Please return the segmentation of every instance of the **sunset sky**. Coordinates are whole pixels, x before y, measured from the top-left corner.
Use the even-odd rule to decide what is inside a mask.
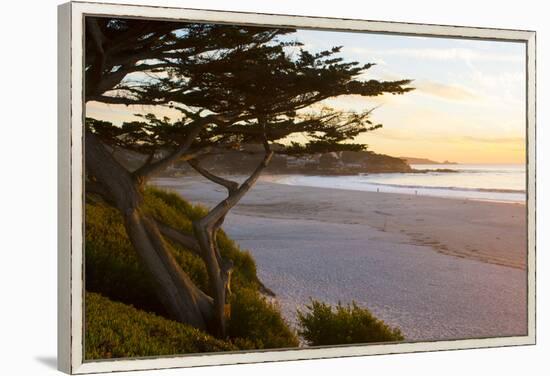
[[[343,46],[341,54],[345,59],[363,63],[372,62],[377,63],[361,78],[382,80],[413,79],[416,90],[401,96],[383,96],[374,98],[344,97],[331,100],[327,103],[336,108],[359,111],[375,107],[372,117],[373,122],[383,124],[383,128],[360,136],[357,140],[369,144],[369,150],[394,156],[421,157],[440,161],[447,160],[465,163],[523,163],[525,159],[525,46],[521,43],[485,41],[426,37],[411,37],[376,34],[301,30],[291,36],[304,44],[304,48],[311,52],[328,49],[334,46]],[[127,108],[123,106],[107,106],[92,102],[87,105],[87,116],[119,123],[133,118],[132,114],[138,112],[151,112],[151,108]]]

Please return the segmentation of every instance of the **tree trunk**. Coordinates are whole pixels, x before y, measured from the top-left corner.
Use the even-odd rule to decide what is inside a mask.
[[[200,329],[217,329],[212,299],[199,289],[177,263],[167,246],[154,220],[146,216],[141,207],[143,201],[142,188],[138,181],[122,166],[112,157],[98,139],[90,132],[86,132],[85,141],[87,174],[95,179],[94,183],[101,187],[108,201],[119,210],[123,217],[126,231],[129,238],[140,259],[150,273],[155,284],[155,290],[159,300],[163,303],[174,319],[180,322],[189,324]]]
[[[177,263],[166,244],[163,235],[180,242],[177,231],[162,224],[159,226],[155,220],[147,216],[142,209],[143,195],[142,190],[149,174],[147,169],[152,165],[140,169],[135,173],[131,173],[115,160],[93,133],[86,131],[85,142],[86,173],[89,180],[87,190],[97,192],[122,214],[127,234],[141,261],[150,274],[155,284],[156,295],[175,320],[209,332],[223,338],[226,334],[226,322],[229,314],[227,298],[230,291],[230,285],[233,262],[222,258],[217,243],[217,234],[229,210],[236,205],[255,183],[271,159],[273,154],[266,140],[264,144],[266,151],[263,161],[242,185],[218,178],[199,168],[202,174],[227,188],[229,192],[228,197],[217,205],[204,217],[194,222],[193,227],[196,239],[193,250],[199,254],[205,263],[207,270],[212,294],[212,298],[199,289]],[[190,141],[178,149],[169,160],[182,157]],[[188,247],[194,240],[185,239]],[[187,139],[194,139],[194,134]],[[162,161],[157,164],[169,162]]]
[[[224,337],[226,333],[226,323],[229,313],[226,309],[227,290],[229,290],[230,278],[233,267],[231,260],[222,260],[217,245],[216,238],[217,228],[200,220],[193,223],[194,231],[204,260],[206,265],[213,297],[213,318],[217,325],[215,334],[220,337]]]
[[[199,166],[198,162],[192,160],[188,162],[195,170],[208,179],[227,188],[228,192],[228,197],[216,205],[206,216],[193,222],[193,228],[203,259],[206,264],[213,296],[214,318],[219,330],[218,335],[225,336],[226,324],[229,313],[228,296],[231,292],[230,284],[233,265],[232,261],[222,257],[218,248],[217,235],[226,215],[252,187],[269,163],[273,155],[268,143],[264,141],[265,155],[262,161],[244,183],[240,185],[235,182],[216,176]]]

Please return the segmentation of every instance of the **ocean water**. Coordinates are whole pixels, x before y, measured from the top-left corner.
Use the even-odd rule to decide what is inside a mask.
[[[440,164],[436,165],[411,165],[416,169],[431,170],[427,173],[399,173],[365,174],[346,176],[328,176],[290,175],[277,179],[278,183],[293,185],[384,192],[477,200],[522,203],[526,202],[526,172],[525,165],[483,164]],[[459,171],[452,173],[434,171],[438,169],[451,169]]]

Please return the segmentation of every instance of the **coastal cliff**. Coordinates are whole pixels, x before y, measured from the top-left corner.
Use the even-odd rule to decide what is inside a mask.
[[[320,153],[309,155],[288,155],[281,153],[275,154],[266,172],[273,174],[304,174],[327,175],[347,175],[363,173],[397,173],[414,172],[410,165],[402,159],[369,151],[341,151],[343,152]],[[223,150],[205,158],[201,162],[203,166],[215,172],[232,174],[247,173],[255,168],[262,155],[255,145],[246,145],[245,149],[249,153],[244,153],[240,150]],[[184,173],[189,170],[185,163],[179,163],[174,166],[170,173],[180,172]]]

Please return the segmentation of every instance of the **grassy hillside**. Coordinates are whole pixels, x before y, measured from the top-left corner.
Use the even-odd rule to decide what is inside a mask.
[[[219,237],[219,244],[222,255],[232,260],[235,266],[232,282],[233,294],[231,308],[231,317],[228,323],[229,338],[217,342],[202,332],[204,343],[199,341],[196,330],[180,330],[176,337],[166,335],[166,330],[181,329],[181,324],[170,321],[167,313],[154,294],[152,283],[130,244],[119,212],[88,196],[86,206],[86,290],[93,294],[86,294],[86,359],[109,357],[147,356],[153,354],[183,353],[201,351],[219,351],[210,349],[236,349],[293,347],[298,345],[297,336],[284,321],[278,308],[264,299],[259,292],[260,284],[256,274],[255,262],[248,252],[242,251],[223,231]],[[175,194],[151,188],[145,193],[145,210],[154,217],[183,232],[191,233],[191,221],[204,215],[205,208],[190,205]],[[203,261],[196,255],[176,244],[169,244],[178,262],[198,286],[208,292],[208,277]],[[144,342],[152,341],[151,348],[134,339],[134,333],[147,333]],[[139,319],[120,321],[118,316],[128,316],[132,312],[139,312]],[[111,315],[103,315],[110,310]]]
[[[192,327],[169,320],[160,316],[137,309],[130,305],[112,301],[96,293],[86,293],[86,309],[85,355],[86,359],[101,359],[127,357],[170,355],[188,353],[226,351],[237,350],[236,346],[226,341],[216,339]]]

